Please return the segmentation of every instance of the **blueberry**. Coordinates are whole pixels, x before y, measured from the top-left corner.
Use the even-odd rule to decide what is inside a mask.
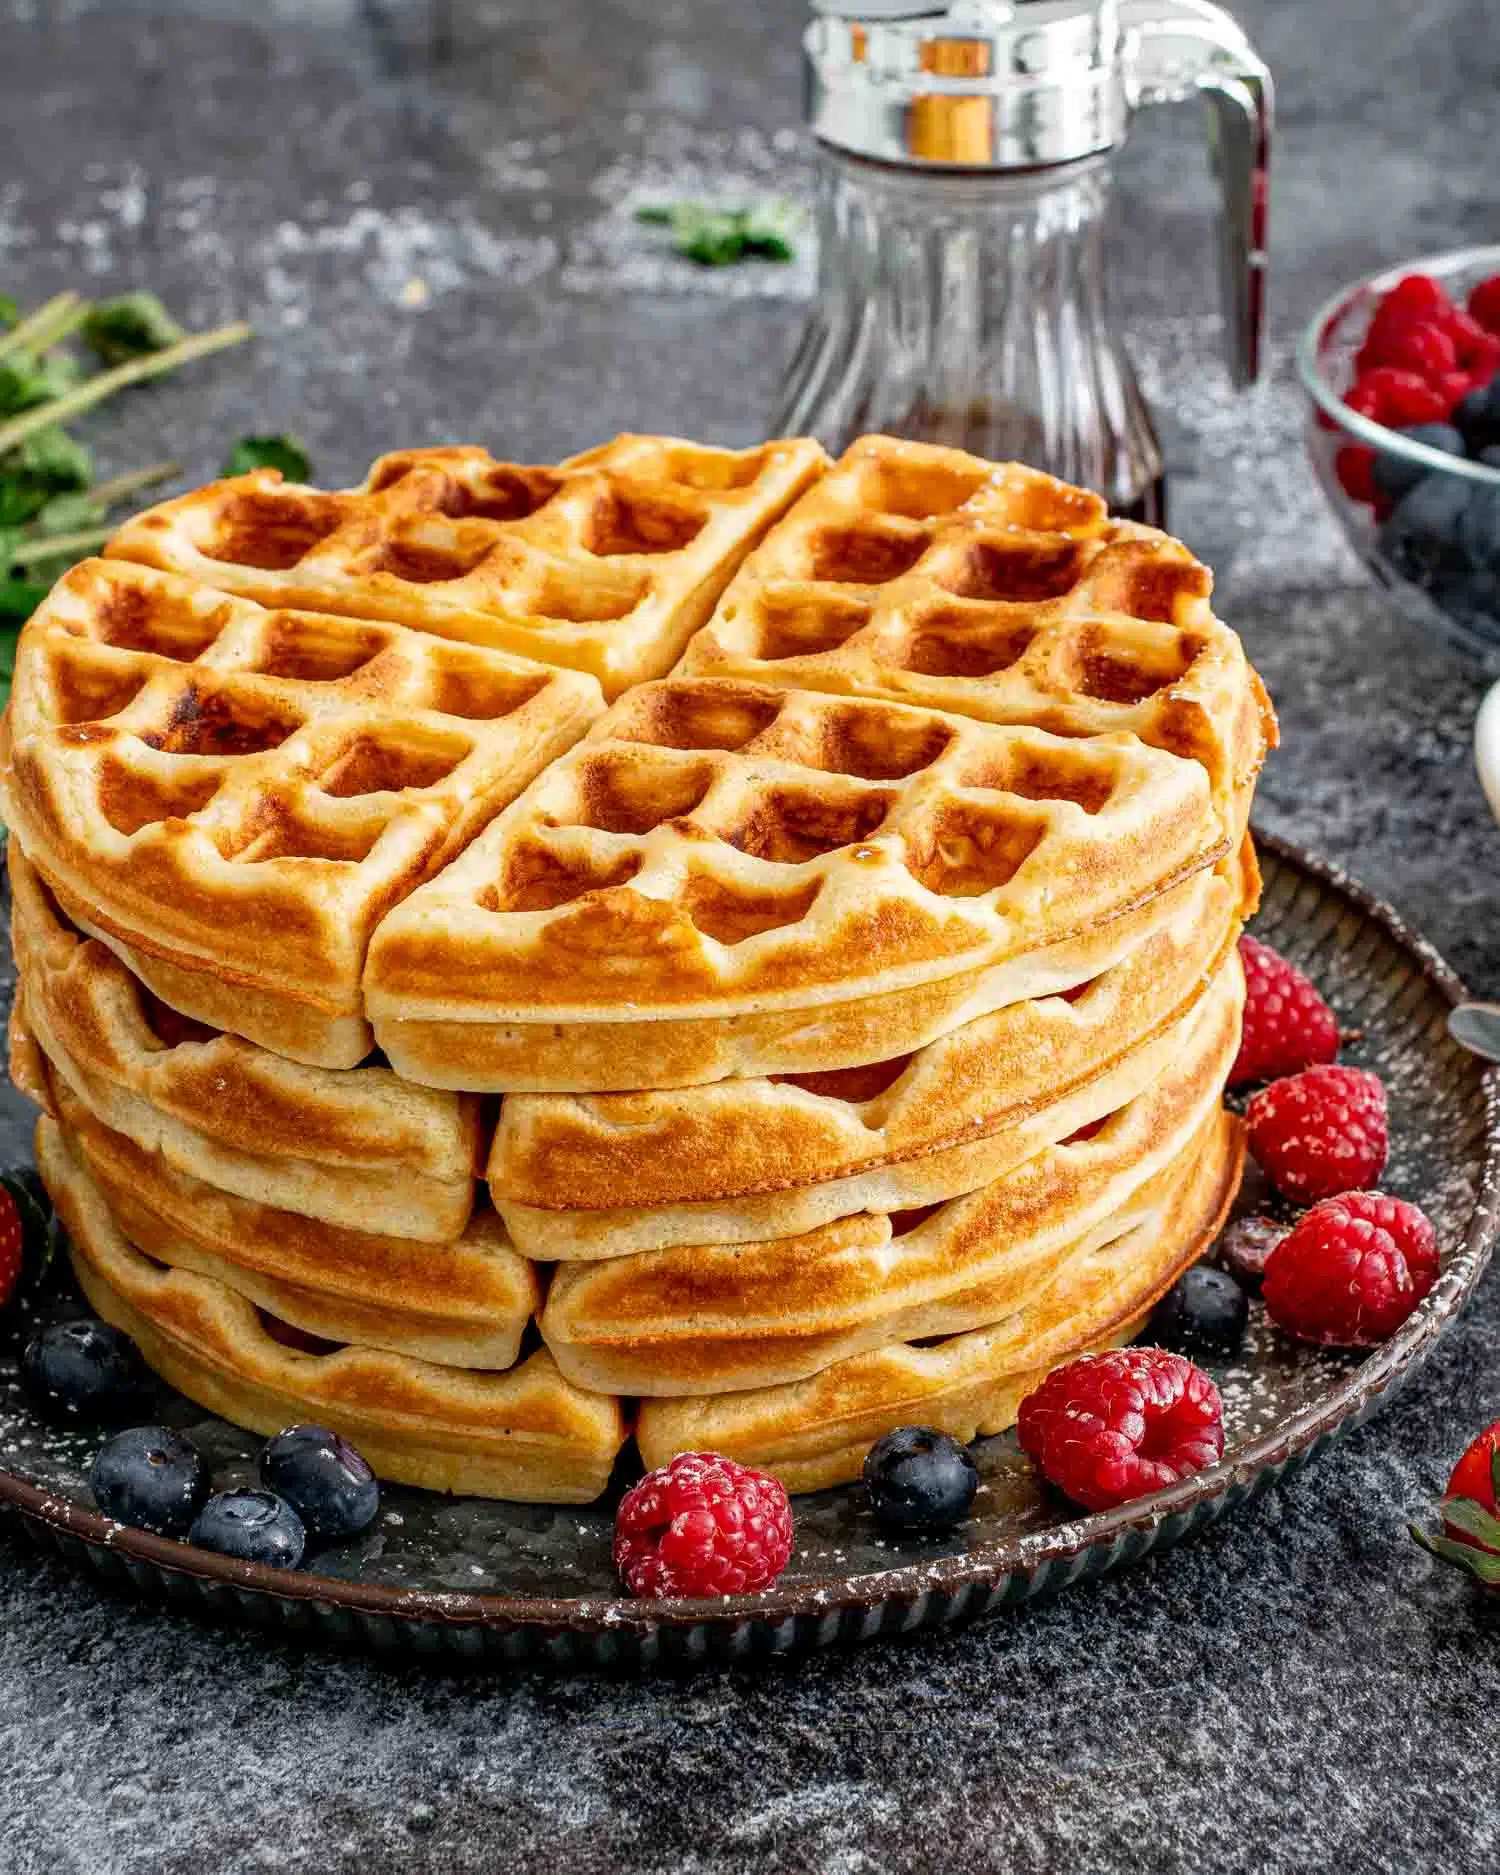
[[[869,1450],[862,1471],[874,1516],[885,1526],[905,1531],[938,1532],[949,1530],[967,1517],[978,1485],[978,1470],[969,1449],[938,1430],[909,1425],[889,1432]]]
[[[118,1522],[178,1538],[187,1532],[210,1490],[209,1468],[192,1444],[181,1434],[160,1426],[143,1426],[121,1431],[108,1440],[96,1455],[90,1473],[90,1485],[98,1507],[107,1516]]]
[[[360,1533],[375,1519],[379,1506],[379,1485],[369,1465],[352,1446],[330,1429],[315,1425],[299,1425],[284,1431],[268,1442],[260,1458],[260,1477],[266,1487],[286,1500],[299,1515],[309,1534],[325,1541],[337,1541]]]
[[[1469,503],[1469,483],[1458,477],[1435,471],[1426,476],[1405,494],[1381,530],[1380,543],[1385,556],[1400,574],[1420,584],[1430,584],[1459,561],[1458,533]]]
[[[27,1345],[22,1358],[22,1377],[35,1406],[49,1417],[100,1423],[117,1422],[132,1416],[144,1404],[149,1392],[149,1374],[135,1344],[117,1328],[96,1319],[88,1318],[51,1324],[38,1332]]]
[[[1270,1256],[1289,1233],[1289,1227],[1267,1217],[1255,1215],[1236,1218],[1226,1227],[1217,1244],[1217,1257],[1231,1274],[1242,1281],[1260,1282]]]
[[[192,1524],[189,1539],[195,1545],[246,1561],[274,1567],[296,1568],[303,1558],[306,1536],[304,1525],[292,1506],[271,1491],[239,1489],[218,1493],[207,1501]]]
[[[1440,596],[1447,611],[1470,629],[1491,640],[1500,636],[1500,564],[1489,568],[1457,577],[1443,588]]]
[[[1423,466],[1390,453],[1376,455],[1372,470],[1373,480],[1382,493],[1393,499],[1403,496],[1431,471]],[[1447,423],[1431,423],[1407,427],[1397,433],[1430,448],[1461,457],[1465,454],[1464,438],[1456,428]]]
[[[1483,449],[1500,444],[1500,377],[1489,384],[1468,393],[1454,411],[1454,420],[1464,436],[1471,454],[1476,454]]]
[[[1243,1341],[1248,1319],[1247,1295],[1233,1276],[1222,1270],[1198,1265],[1186,1272],[1158,1303],[1151,1320],[1150,1335],[1158,1345],[1193,1358],[1223,1356],[1234,1352]]]
[[[1500,488],[1478,485],[1471,487],[1466,506],[1457,530],[1457,544],[1466,568],[1482,570],[1500,567]]]

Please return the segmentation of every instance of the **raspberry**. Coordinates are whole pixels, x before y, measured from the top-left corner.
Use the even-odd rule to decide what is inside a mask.
[[[1406,428],[1421,423],[1441,421],[1446,414],[1441,393],[1421,375],[1411,371],[1383,366],[1365,373],[1357,382],[1356,390],[1363,388],[1363,397],[1375,399],[1374,419],[1387,427]]]
[[[1435,388],[1446,404],[1449,418],[1470,392],[1486,380],[1481,378],[1477,380],[1466,371],[1461,370],[1447,375],[1436,381]]]
[[[787,1495],[779,1481],[715,1453],[684,1453],[644,1477],[625,1494],[617,1512],[613,1552],[616,1567],[632,1595],[706,1597],[754,1592],[767,1586],[785,1569],[792,1550],[793,1519]]]
[[[1374,480],[1375,450],[1367,446],[1350,444],[1338,450],[1334,463],[1335,475],[1345,493],[1353,500],[1367,504],[1375,500],[1378,492]]]
[[[1353,1191],[1320,1202],[1302,1218],[1268,1260],[1262,1293],[1268,1311],[1278,1324],[1301,1339],[1325,1345],[1369,1347],[1385,1339],[1401,1325],[1432,1287],[1440,1268],[1434,1230],[1426,1215],[1414,1205],[1373,1192]]]
[[[0,1308],[10,1301],[19,1283],[23,1264],[23,1232],[21,1216],[15,1199],[9,1191],[0,1186]]]
[[[1458,348],[1453,338],[1438,324],[1410,324],[1392,333],[1382,344],[1381,365],[1404,372],[1413,372],[1430,383],[1457,368],[1459,363]]]
[[[1053,1485],[1088,1509],[1101,1510],[1163,1488],[1218,1461],[1223,1449],[1222,1401],[1210,1377],[1184,1357],[1155,1348],[1130,1348],[1086,1356],[1055,1370],[1021,1405],[1017,1425],[1020,1443]]]
[[[1334,1066],[1318,1066],[1286,1079],[1277,1080],[1252,1098],[1246,1114],[1251,1152],[1280,1191],[1295,1202],[1308,1204],[1373,1183],[1384,1169],[1388,1149],[1386,1093],[1380,1079],[1370,1071]]]
[[[1377,312],[1377,318],[1384,314],[1434,318],[1439,317],[1452,306],[1447,292],[1437,280],[1427,275],[1414,273],[1403,277],[1385,295]]]
[[[1274,1079],[1316,1065],[1332,1062],[1338,1051],[1338,1032],[1334,1014],[1307,977],[1269,946],[1247,934],[1240,939],[1239,952],[1246,976],[1247,996],[1241,1046],[1230,1076],[1230,1085]]]
[[[1375,422],[1381,421],[1381,395],[1378,385],[1372,386],[1367,376],[1358,378],[1343,399],[1345,406],[1352,411]]]
[[[1443,327],[1455,346],[1459,368],[1473,379],[1487,381],[1500,367],[1500,337],[1488,330],[1464,311],[1455,308],[1444,318]]]
[[[1469,314],[1480,326],[1493,333],[1500,334],[1500,275],[1496,275],[1476,285],[1468,296],[1467,309]]]

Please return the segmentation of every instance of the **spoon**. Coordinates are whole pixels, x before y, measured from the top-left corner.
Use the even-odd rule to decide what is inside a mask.
[[[1500,1003],[1471,1002],[1459,1005],[1451,1010],[1448,1019],[1449,1033],[1459,1044],[1480,1057],[1492,1062],[1500,1062]]]

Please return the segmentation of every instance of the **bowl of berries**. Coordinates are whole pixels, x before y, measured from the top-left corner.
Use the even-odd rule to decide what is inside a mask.
[[[1451,252],[1368,277],[1336,295],[1313,318],[1299,347],[1299,369],[1310,402],[1307,447],[1317,476],[1350,542],[1377,579],[1424,625],[1437,628],[1500,675],[1500,245]]]

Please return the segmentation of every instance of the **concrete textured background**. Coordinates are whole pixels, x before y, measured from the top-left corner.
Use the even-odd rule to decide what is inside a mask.
[[[1500,1295],[1494,1278],[1419,1378],[1379,1420],[1269,1501],[1145,1568],[963,1634],[692,1684],[430,1679],[224,1633],[113,1601],[22,1548],[0,1543],[0,1872],[193,1875],[202,1870],[516,1871],[1389,1870],[1493,1864],[1497,1638],[1483,1604],[1405,1539],[1468,1433],[1500,1413]],[[0,287],[31,303],[59,287],[155,286],[191,325],[245,313],[262,332],[257,345],[122,403],[87,426],[107,471],[175,452],[201,478],[242,430],[297,429],[333,483],[394,442],[471,439],[535,458],[636,426],[748,441],[762,424],[807,291],[807,267],[705,275],[655,254],[628,209],[654,193],[804,191],[807,159],[795,134],[797,0],[551,0],[0,0]],[[1354,272],[1499,231],[1493,160],[1500,31],[1494,1],[1246,0],[1239,11],[1282,81],[1274,203],[1273,381],[1234,402],[1215,363],[1208,192],[1190,111],[1144,121],[1121,166],[1122,306],[1169,436],[1177,528],[1219,568],[1221,609],[1242,632],[1280,704],[1285,743],[1262,785],[1262,821],[1344,862],[1428,931],[1478,987],[1500,991],[1500,845],[1467,760],[1478,678],[1389,616],[1335,536],[1301,460],[1289,343],[1317,300]]]

